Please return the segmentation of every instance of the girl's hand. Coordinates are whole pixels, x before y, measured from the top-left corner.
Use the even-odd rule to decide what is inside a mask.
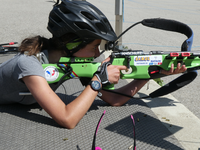
[[[107,68],[108,79],[111,84],[115,84],[118,83],[118,82],[120,78],[120,70],[127,70],[127,67],[125,66],[121,66],[109,65]],[[103,61],[102,64],[105,62],[106,62],[110,61],[110,57],[109,57]]]
[[[169,71],[165,70],[162,69],[160,72],[161,73],[167,75],[177,74],[185,72],[187,69],[185,66],[185,65],[180,66],[182,65],[179,63],[178,62],[177,67],[178,68],[174,69],[174,64],[171,65],[171,69]]]

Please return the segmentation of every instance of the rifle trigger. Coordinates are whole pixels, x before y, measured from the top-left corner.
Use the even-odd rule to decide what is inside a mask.
[[[128,70],[130,68],[130,64],[131,58],[130,56],[125,56],[127,59],[127,64]]]

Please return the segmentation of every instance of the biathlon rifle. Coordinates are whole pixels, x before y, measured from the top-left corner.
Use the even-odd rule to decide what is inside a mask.
[[[197,74],[197,69],[200,69],[200,52],[191,52],[191,48],[193,39],[193,32],[191,28],[185,24],[172,20],[156,18],[157,19],[146,19],[140,22],[136,23],[123,32],[117,39],[118,39],[126,32],[131,28],[136,25],[140,23],[145,26],[164,30],[178,32],[185,35],[189,38],[182,43],[181,51],[177,52],[170,52],[156,51],[144,52],[141,50],[133,50],[124,48],[124,46],[117,46],[117,42],[107,42],[105,45],[105,50],[112,50],[111,56],[111,61],[112,65],[124,65],[129,68],[129,72],[121,72],[121,79],[153,79],[160,78],[166,76],[166,75],[160,73],[160,69],[170,70],[172,64],[174,64],[174,68],[176,68],[178,63],[186,66],[187,71],[179,77],[149,95],[151,98],[161,96],[172,92],[190,83],[196,78]],[[92,78],[94,73],[96,72],[98,68],[101,64],[100,62],[94,62],[94,58],[88,58],[66,57],[62,57],[57,64],[42,64],[46,74],[46,78],[49,84],[53,84],[57,83],[59,85],[66,80],[71,78],[78,77],[80,78],[85,77]],[[113,85],[103,88],[108,90],[113,89]]]
[[[153,19],[145,19],[132,25],[121,34],[117,37],[116,41],[108,41],[105,45],[104,50],[112,50],[111,56],[111,61],[112,65],[124,65],[129,68],[129,72],[121,72],[121,79],[155,79],[160,78],[166,76],[166,75],[160,73],[160,69],[170,70],[172,64],[174,64],[174,68],[176,68],[178,63],[186,66],[187,71],[177,78],[149,95],[152,98],[168,94],[190,83],[196,78],[197,74],[196,70],[200,69],[200,51],[194,52],[191,51],[192,44],[193,40],[193,32],[191,28],[185,24],[177,21],[158,18]],[[124,48],[124,46],[118,46],[117,40],[126,32],[137,24],[141,24],[148,27],[181,33],[188,37],[183,43],[181,47],[181,51],[177,52],[170,52],[156,51],[144,52],[141,50],[133,50]],[[94,58],[63,57],[61,58],[57,64],[42,64],[45,72],[46,79],[49,84],[55,84],[57,87],[65,81],[72,78],[76,77],[81,78],[92,78],[94,73],[96,72],[98,68],[101,64],[100,62],[94,62]],[[103,89],[113,89],[113,85],[109,86]]]

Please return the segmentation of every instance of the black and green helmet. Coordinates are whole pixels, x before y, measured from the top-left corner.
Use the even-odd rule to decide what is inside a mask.
[[[96,7],[90,3],[85,1],[77,1],[61,0],[63,1],[59,4],[55,5],[49,15],[49,20],[47,29],[51,32],[54,36],[59,37],[68,33],[72,33],[76,34],[78,38],[80,38],[83,43],[87,43],[87,41],[89,41],[97,39],[102,39],[108,41],[114,41],[118,38],[117,37],[114,31],[105,15]]]

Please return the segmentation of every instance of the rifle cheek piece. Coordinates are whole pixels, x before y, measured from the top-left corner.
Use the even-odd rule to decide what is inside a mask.
[[[104,63],[100,66],[99,66],[97,70],[94,74],[102,84],[103,87],[105,87],[111,84],[108,79],[107,66],[111,64],[110,62],[106,62]]]

